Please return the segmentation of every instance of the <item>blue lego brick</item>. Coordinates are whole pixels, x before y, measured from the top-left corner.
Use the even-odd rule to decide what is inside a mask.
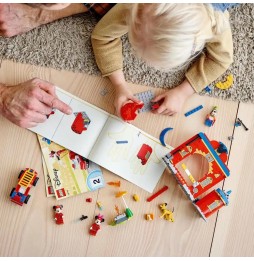
[[[187,117],[192,114],[202,109],[204,107],[201,105],[185,113],[184,115]]]
[[[118,144],[122,144],[127,143],[129,142],[126,140],[120,140],[115,142]]]

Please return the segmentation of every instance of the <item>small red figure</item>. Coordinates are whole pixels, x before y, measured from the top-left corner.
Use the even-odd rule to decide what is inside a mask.
[[[139,103],[134,102],[130,101],[131,102],[128,102],[124,105],[121,107],[121,111],[120,111],[122,119],[126,121],[130,121],[135,119],[137,115],[137,110],[142,108],[144,105],[144,103],[143,102]]]
[[[55,212],[55,216],[54,218],[56,222],[56,224],[61,225],[59,224],[64,224],[63,216],[64,218],[64,216],[62,212],[63,205],[56,205],[58,206],[53,206],[53,208]]]
[[[94,222],[90,228],[89,233],[89,234],[95,236],[97,235],[97,232],[101,230],[100,225],[103,221],[104,223],[104,219],[103,215],[97,214],[99,215],[95,216],[95,224]]]
[[[57,109],[53,108],[50,114],[46,115],[47,119],[51,116],[49,115],[54,115],[56,110]]]

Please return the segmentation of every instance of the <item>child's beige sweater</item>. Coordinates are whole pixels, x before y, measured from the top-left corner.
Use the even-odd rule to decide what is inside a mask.
[[[125,20],[128,4],[118,4],[110,10],[100,21],[96,26],[92,34],[92,44],[97,64],[103,76],[107,76],[111,74],[115,71],[123,68],[122,43],[120,37],[128,32],[128,28]],[[206,46],[207,52],[201,54],[195,63],[190,68],[185,75],[188,80],[194,89],[198,92],[205,88],[209,84],[215,80],[225,72],[233,61],[233,49],[231,28],[229,28],[220,35],[214,36]],[[223,12],[228,20],[229,19],[229,15],[227,11]]]

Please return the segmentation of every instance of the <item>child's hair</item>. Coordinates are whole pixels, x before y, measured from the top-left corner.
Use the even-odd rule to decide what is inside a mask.
[[[191,3],[185,4],[174,4],[170,3],[152,4],[144,4],[139,3],[135,4],[131,4],[127,20],[129,40],[136,54],[150,64],[161,69],[171,70],[176,67],[183,66],[193,60],[203,49],[205,45],[214,35],[222,33],[229,25],[222,12],[214,10],[210,4],[195,4]]]

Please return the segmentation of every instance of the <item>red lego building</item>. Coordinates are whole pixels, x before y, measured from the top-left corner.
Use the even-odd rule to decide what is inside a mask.
[[[202,199],[199,199],[201,195],[229,176],[230,174],[229,170],[225,163],[227,159],[227,149],[223,143],[216,141],[210,141],[204,133],[199,133],[176,148],[162,158],[184,191],[198,211],[205,220],[211,214],[217,211],[221,207],[228,204],[228,196],[230,192],[224,192],[220,189],[220,193],[216,190],[212,191]],[[196,153],[206,158],[209,166],[208,171],[202,178],[194,182],[189,186],[181,173],[175,166],[184,159]],[[210,207],[216,205],[215,202],[218,202],[218,207]]]

